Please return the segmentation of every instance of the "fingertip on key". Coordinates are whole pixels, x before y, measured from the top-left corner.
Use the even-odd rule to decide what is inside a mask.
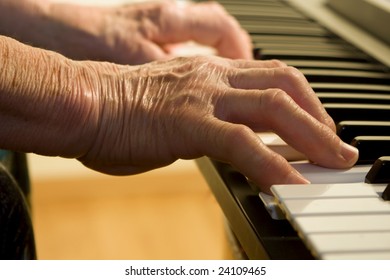
[[[357,162],[359,156],[359,152],[357,148],[352,146],[348,144],[343,142],[341,148],[341,155],[347,163],[350,167],[351,166]]]

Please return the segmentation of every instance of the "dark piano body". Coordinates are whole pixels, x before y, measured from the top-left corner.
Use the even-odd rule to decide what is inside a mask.
[[[34,239],[34,235],[30,213],[29,197],[30,193],[30,185],[27,164],[26,155],[21,153],[3,150],[0,150],[0,260],[9,260],[32,259],[36,259],[36,252]]]
[[[242,25],[250,34],[254,44],[254,56],[258,59],[280,59],[297,68],[303,72],[328,111],[337,123],[345,120],[381,121],[382,126],[377,134],[390,137],[390,75],[388,66],[337,35],[286,1],[270,0],[221,0],[220,3],[239,20]],[[200,158],[197,163],[222,209],[233,234],[249,259],[313,259],[312,255],[287,220],[272,220],[258,196],[258,190],[248,182],[245,177],[229,165],[207,158]],[[369,147],[367,151],[361,151],[361,154],[367,154],[369,158],[360,158],[361,163],[370,162],[380,156],[390,155],[390,145],[389,138],[385,138],[380,152]],[[340,132],[344,129],[339,127]],[[374,133],[371,128],[370,134]]]

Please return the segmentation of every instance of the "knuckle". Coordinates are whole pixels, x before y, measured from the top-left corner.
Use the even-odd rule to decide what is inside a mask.
[[[287,66],[287,64],[281,61],[276,59],[273,59],[269,61],[271,64],[271,66],[278,68],[288,67]]]
[[[218,73],[220,75],[224,73],[226,73],[227,70],[231,68],[229,64],[229,61],[225,59],[209,57],[205,56],[198,56],[194,58],[193,70],[197,71],[198,74],[201,74],[209,76],[210,75],[214,75]]]
[[[253,132],[250,128],[246,126],[241,124],[238,124],[231,127],[229,128],[231,129],[226,130],[224,140],[224,148],[227,152],[231,153],[234,152],[236,147],[243,145],[245,145],[245,140],[249,134],[252,134]]]
[[[305,98],[310,94],[310,95],[314,93],[309,84],[306,78],[302,72],[296,68],[291,66],[288,66],[283,68],[279,68],[275,71],[279,71],[281,72],[277,72],[279,76],[280,74],[281,79],[280,83],[284,90],[288,91],[289,92],[299,92],[300,94],[304,94]]]
[[[194,65],[198,66],[201,65],[212,65],[213,63],[213,59],[212,61],[209,57],[203,56],[195,56],[194,59]]]
[[[269,125],[270,123],[271,127],[276,121],[275,115],[284,115],[285,112],[298,110],[298,107],[293,99],[284,91],[280,89],[268,89],[261,95],[260,99],[260,103],[259,107],[261,108],[262,115]]]
[[[175,66],[172,68],[172,72],[174,72],[178,74],[183,74],[190,73],[196,71],[201,75],[204,71],[203,72],[202,68],[206,68],[204,69],[210,68],[214,64],[209,58],[201,56],[195,56],[191,57],[178,57],[174,59]]]
[[[270,109],[268,108],[274,109],[283,107],[287,104],[289,104],[292,100],[292,98],[284,91],[280,89],[269,89],[263,92],[265,93],[261,95],[260,101],[263,109]]]
[[[303,78],[303,75],[301,71],[300,72],[297,68],[290,66],[286,66],[288,67],[284,67],[282,71],[286,78],[290,80],[291,81],[299,80]]]

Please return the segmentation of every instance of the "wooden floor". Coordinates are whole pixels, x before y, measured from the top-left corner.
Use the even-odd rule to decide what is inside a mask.
[[[199,172],[193,163],[185,163],[187,168],[181,168],[180,163],[170,167],[136,176],[122,177],[114,177],[87,171],[82,165],[69,168],[68,160],[64,168],[54,159],[29,158],[33,190],[32,195],[33,217],[38,255],[38,259],[207,259],[226,259],[226,247],[223,216],[215,200]]]

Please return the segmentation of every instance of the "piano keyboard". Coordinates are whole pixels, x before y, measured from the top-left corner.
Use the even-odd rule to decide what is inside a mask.
[[[364,259],[369,257],[376,259],[390,259],[390,219],[390,201],[383,194],[390,191],[390,184],[371,184],[362,182],[355,183],[330,183],[303,185],[273,185],[271,189],[276,199],[273,205],[270,200],[268,207],[279,207],[283,210],[270,210],[271,213],[277,213],[279,218],[284,214],[302,238],[315,257],[322,259]],[[363,181],[390,182],[390,157],[383,157],[378,164],[382,169],[385,165],[385,171],[376,171],[373,166],[367,173],[366,178],[373,171],[383,177],[378,179],[372,178],[366,179]]]
[[[386,53],[371,52],[357,40],[338,36],[339,30],[324,24],[324,17],[310,14],[312,9],[306,6],[325,5],[322,0],[308,1],[293,0],[287,1],[279,0],[220,0],[221,4],[233,15],[250,34],[254,45],[254,55],[256,59],[279,59],[303,72],[327,111],[336,122],[338,136],[359,149],[359,160],[357,165],[348,170],[335,170],[323,168],[302,161],[303,155],[289,147],[275,135],[267,133],[258,135],[270,148],[286,157],[295,168],[311,181],[311,185],[280,185],[271,187],[274,197],[256,193],[257,188],[230,167],[212,160],[200,159],[198,164],[221,206],[237,238],[250,258],[258,258],[264,255],[269,258],[368,259],[390,259],[390,203],[381,197],[390,197],[389,158],[390,150],[390,47],[385,45]],[[301,247],[294,234],[300,239],[307,251]],[[380,178],[380,182],[371,178],[374,173]],[[262,207],[253,204],[258,202]],[[237,220],[238,215],[243,221]]]

